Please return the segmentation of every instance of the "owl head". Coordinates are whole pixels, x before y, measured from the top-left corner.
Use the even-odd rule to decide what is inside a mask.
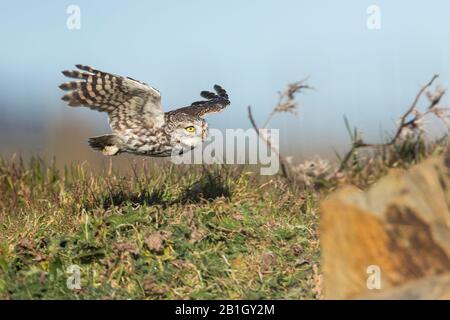
[[[208,125],[206,121],[198,116],[190,115],[182,113],[179,113],[172,116],[169,123],[171,128],[170,133],[171,143],[174,148],[184,150],[189,150],[195,147],[205,140],[207,135]]]

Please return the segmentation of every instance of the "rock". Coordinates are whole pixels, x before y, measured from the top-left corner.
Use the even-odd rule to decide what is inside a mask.
[[[380,299],[389,300],[387,299],[396,300],[432,300],[443,299],[450,300],[450,273],[442,275],[428,277],[408,283],[402,286],[393,288],[384,292],[371,292],[365,296],[357,297],[360,299]]]
[[[265,271],[276,265],[277,261],[277,258],[275,254],[271,251],[267,251],[263,253],[261,257],[261,268]]]
[[[428,290],[436,284],[432,279],[450,271],[450,170],[445,164],[443,157],[429,159],[407,170],[394,170],[371,187],[368,191],[364,192],[354,187],[345,187],[331,195],[321,206],[321,222],[322,268],[324,275],[324,297],[330,299],[342,299],[364,297],[377,294],[381,296],[405,296],[426,297],[427,293],[415,286],[421,285]],[[443,285],[440,296],[448,298],[449,286]],[[405,286],[403,291],[394,288]]]
[[[171,237],[171,232],[165,231],[156,231],[145,238],[145,243],[148,249],[151,251],[159,253],[163,251],[164,247],[164,241]]]

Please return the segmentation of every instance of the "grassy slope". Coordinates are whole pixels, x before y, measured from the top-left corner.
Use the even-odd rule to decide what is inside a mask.
[[[243,169],[212,168],[167,166],[135,169],[134,174],[124,175],[109,172],[95,174],[77,164],[61,172],[36,160],[28,165],[2,161],[0,167],[0,298],[67,299],[111,298],[116,299],[195,299],[246,298],[287,299],[314,298],[316,294],[319,251],[316,207],[312,193],[298,190],[275,177],[262,178]],[[67,269],[72,263],[81,267],[81,290],[71,290],[66,287]]]

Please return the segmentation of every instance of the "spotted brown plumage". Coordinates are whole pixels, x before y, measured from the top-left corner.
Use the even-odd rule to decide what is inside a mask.
[[[207,100],[193,102],[190,106],[178,109],[171,112],[183,112],[194,115],[201,116],[212,113],[216,113],[222,111],[230,103],[229,98],[227,92],[223,88],[218,85],[214,85],[214,90],[217,92],[215,93],[207,91],[203,91],[199,94]]]
[[[102,151],[106,155],[114,155],[124,152],[153,156],[170,156],[173,152],[181,153],[198,145],[206,137],[207,123],[202,117],[208,114],[219,112],[230,104],[227,92],[218,85],[213,86],[216,93],[202,90],[201,95],[205,100],[194,102],[189,106],[164,113],[161,104],[161,96],[158,90],[138,80],[101,71],[88,66],[76,65],[79,70],[63,71],[63,75],[77,80],[61,84],[59,88],[68,91],[62,98],[71,107],[85,106],[98,111],[107,113],[113,134],[90,138],[89,143],[92,148]]]

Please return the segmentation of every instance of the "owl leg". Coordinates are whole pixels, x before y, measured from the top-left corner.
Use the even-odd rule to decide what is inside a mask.
[[[105,146],[102,151],[103,155],[110,156],[117,155],[120,149],[116,146]]]
[[[91,147],[92,148],[96,150],[101,151],[104,155],[111,156],[119,154],[121,152],[120,145],[120,137],[119,139],[116,135],[110,134],[112,135],[106,135],[95,137],[89,138],[88,142]]]

